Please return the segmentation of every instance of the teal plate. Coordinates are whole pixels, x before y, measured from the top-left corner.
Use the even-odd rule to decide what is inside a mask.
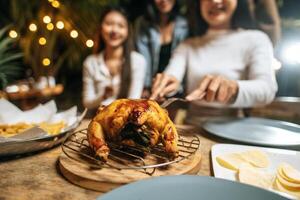
[[[183,175],[179,176],[166,176],[148,179],[132,183],[113,190],[110,192],[97,198],[97,200],[115,200],[119,199],[138,200],[154,200],[158,199],[165,200],[286,200],[287,198],[266,190],[240,183],[206,176],[200,176]]]
[[[220,137],[234,141],[256,145],[264,146],[297,148],[300,147],[300,125],[283,121],[277,120],[260,118],[252,117],[246,118],[223,118],[212,120],[207,122],[203,125],[203,129],[212,134]]]

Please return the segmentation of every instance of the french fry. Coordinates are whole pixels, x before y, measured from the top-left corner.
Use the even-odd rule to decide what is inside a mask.
[[[44,130],[49,134],[51,135],[55,135],[61,132],[61,130],[65,127],[65,123],[62,121],[60,121],[56,123],[41,122],[43,123],[36,124],[18,123],[10,125],[6,124],[0,124],[0,135],[6,137],[10,137],[20,133],[26,130],[35,126],[38,126]]]

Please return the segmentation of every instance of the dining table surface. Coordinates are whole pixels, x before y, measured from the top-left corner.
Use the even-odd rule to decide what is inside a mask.
[[[0,158],[0,200],[5,199],[13,199],[15,200],[20,199],[24,200],[45,199],[94,199],[104,193],[86,189],[73,184],[66,179],[64,177],[61,173],[58,166],[58,158],[63,153],[60,145],[53,148],[39,152],[22,155],[11,157]],[[201,165],[197,175],[209,176],[213,176],[210,156],[210,152],[212,145],[223,142],[221,140],[208,134],[202,129],[189,125],[181,125],[198,135],[200,139]],[[77,130],[87,128],[90,119],[84,119]]]
[[[83,188],[73,184],[66,179],[61,173],[59,169],[58,160],[59,156],[63,153],[60,145],[57,146],[43,151],[10,157],[0,157],[0,200],[5,199],[21,200],[50,199],[70,199],[74,200],[79,199],[95,199],[104,193]],[[228,141],[212,135],[208,133],[198,126],[198,127],[192,125],[182,124],[181,127],[189,130],[189,132],[195,133],[200,139],[200,149],[201,157],[200,170],[196,173],[200,176],[213,176],[213,173],[211,159],[211,148],[214,144],[221,143],[233,143],[232,141]],[[288,110],[290,111],[287,113],[293,113],[290,109],[294,110],[298,106],[291,105],[291,108],[284,106],[281,104],[272,104],[271,107],[264,111],[260,108],[256,114],[260,114],[260,112],[275,114],[279,112],[280,116]],[[77,129],[78,130],[87,128],[87,127],[91,119],[85,117]],[[297,116],[298,116],[300,112],[296,112]]]
[[[0,200],[5,199],[11,199],[16,200],[20,199],[24,200],[47,199],[73,200],[80,199],[95,199],[103,194],[102,192],[85,189],[70,182],[61,174],[59,167],[59,157],[63,152],[60,144],[57,146],[43,151],[10,157],[0,157]],[[194,124],[200,125],[197,123],[192,123],[188,124],[182,122],[187,120],[182,120],[174,119],[175,122],[181,121],[182,124],[178,126],[179,130],[185,130],[190,133],[196,134],[200,140],[200,149],[201,157],[200,168],[196,175],[203,176],[213,176],[213,172],[211,158],[211,148],[214,144],[223,143],[235,143],[208,133],[199,126],[189,125]],[[86,129],[91,119],[86,117],[77,128],[77,130]]]

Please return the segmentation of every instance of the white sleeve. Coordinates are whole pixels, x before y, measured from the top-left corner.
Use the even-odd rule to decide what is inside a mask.
[[[277,83],[275,78],[275,74],[274,70],[272,66],[273,56],[273,50],[272,45],[268,37],[263,33],[258,32],[258,33],[252,42],[253,45],[249,52],[248,72],[246,76],[246,80],[238,80],[239,89],[236,101],[232,106],[235,107],[249,107],[261,105],[264,105],[271,102],[274,98],[277,90]]]
[[[128,96],[128,98],[133,99],[137,99],[141,98],[142,93],[144,86],[146,71],[146,61],[144,57],[142,55],[135,53],[133,57],[132,55],[132,76],[130,90]]]
[[[99,92],[98,94],[96,93],[95,84],[93,78],[93,73],[90,66],[86,63],[88,62],[84,62],[83,71],[83,103],[84,107],[89,108],[89,109],[96,108],[100,105],[104,91]]]
[[[183,42],[176,48],[172,54],[171,58],[168,65],[163,73],[174,76],[175,78],[181,82],[183,80],[187,66],[187,60],[188,44],[184,42]]]

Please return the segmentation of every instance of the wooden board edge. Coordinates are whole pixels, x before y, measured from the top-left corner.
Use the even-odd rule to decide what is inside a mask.
[[[123,185],[125,184],[120,184],[104,182],[100,182],[85,178],[77,175],[69,171],[62,165],[60,161],[59,162],[59,168],[64,177],[70,182],[75,185],[88,189],[101,192],[107,192]]]
[[[202,156],[201,153],[193,155],[196,156],[196,155],[200,157],[198,162],[195,162],[194,168],[193,166],[188,172],[185,173],[191,175],[196,175],[199,171],[201,167]]]

